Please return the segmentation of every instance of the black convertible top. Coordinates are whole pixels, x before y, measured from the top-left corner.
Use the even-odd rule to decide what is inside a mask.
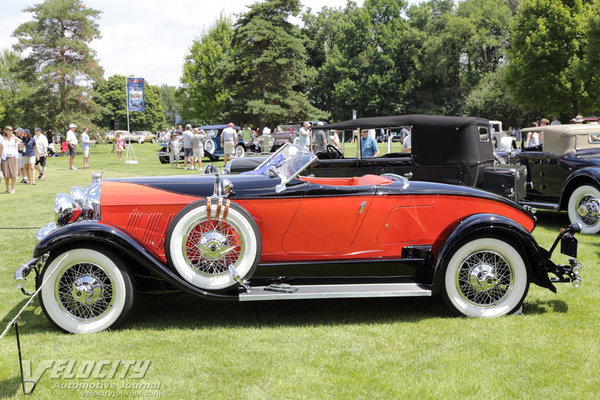
[[[332,123],[319,126],[320,129],[329,129],[344,130],[356,128],[367,129],[408,126],[437,129],[438,128],[456,128],[480,122],[487,126],[489,121],[481,118],[468,117],[446,116],[440,116],[416,114],[408,115],[386,116],[378,117],[369,117]]]
[[[412,126],[411,140],[412,144],[412,156],[415,164],[424,166],[431,165],[452,165],[475,164],[494,159],[493,152],[493,146],[489,132],[489,123],[487,119],[471,117],[441,116],[412,114],[406,115],[375,117],[362,118],[338,122],[319,126],[319,129],[327,129],[344,130],[355,129],[396,128],[406,126]],[[484,128],[488,135],[481,136],[480,128]]]

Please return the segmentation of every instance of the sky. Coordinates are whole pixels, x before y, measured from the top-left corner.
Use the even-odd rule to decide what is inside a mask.
[[[247,5],[257,2],[253,0],[229,0],[225,1],[185,0],[83,0],[86,6],[103,12],[97,21],[102,37],[92,42],[91,46],[96,52],[100,64],[104,69],[106,78],[116,74],[145,78],[149,84],[158,86],[165,84],[179,87],[184,57],[192,43],[223,13],[232,17],[247,10]],[[12,35],[17,26],[33,18],[30,13],[23,13],[24,9],[42,1],[40,0],[0,0],[0,51],[9,48],[16,42]],[[346,5],[346,0],[300,0],[305,8],[310,7],[315,13],[324,6],[333,7],[342,7]],[[358,4],[364,3],[359,0]]]

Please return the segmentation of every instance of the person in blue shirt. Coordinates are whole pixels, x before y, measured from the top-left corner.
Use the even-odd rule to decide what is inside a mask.
[[[361,141],[360,146],[361,144],[361,154],[362,158],[378,157],[379,152],[376,140],[373,137],[369,136],[369,130],[364,130],[360,133],[362,134]]]
[[[91,144],[95,143],[95,141],[90,139],[89,134],[89,130],[87,126],[85,126],[81,135],[81,144],[83,151],[83,164],[84,164],[83,168],[89,168],[89,157],[91,149]]]
[[[26,183],[34,185],[36,184],[35,179],[35,166],[36,160],[39,160],[39,154],[38,149],[32,136],[29,130],[25,129],[23,132],[23,153],[22,157],[24,165],[25,171],[26,176],[22,177],[24,178]]]

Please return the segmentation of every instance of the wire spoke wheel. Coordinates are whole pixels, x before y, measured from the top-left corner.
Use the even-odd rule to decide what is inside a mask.
[[[56,282],[55,289],[56,295],[65,311],[74,317],[85,320],[93,320],[103,315],[109,308],[112,303],[113,297],[113,285],[107,273],[99,266],[95,264],[85,263],[78,263],[68,267]]]
[[[569,198],[567,209],[571,223],[579,223],[581,226],[581,233],[594,234],[600,232],[600,192],[595,186],[583,185],[573,191]]]
[[[446,266],[443,291],[444,300],[456,311],[462,315],[474,317],[495,317],[511,313],[519,308],[526,295],[529,285],[528,273],[523,258],[513,245],[501,239],[484,237],[466,242],[452,253],[451,257]]]
[[[73,248],[51,256],[42,273],[42,279],[47,283],[41,288],[40,301],[43,309],[49,320],[61,329],[73,333],[84,333],[101,331],[118,325],[123,322],[133,303],[133,284],[122,262],[111,252],[101,248]]]
[[[216,290],[228,289],[237,285],[230,272],[229,266],[234,266],[241,278],[250,277],[257,265],[261,255],[261,242],[260,233],[254,220],[247,211],[234,202],[230,202],[229,209],[225,213],[225,201],[220,209],[213,203],[210,209],[211,215],[208,215],[208,209],[206,200],[199,200],[187,206],[178,213],[169,226],[165,242],[165,252],[168,263],[173,268],[187,281],[194,285],[203,289]]]

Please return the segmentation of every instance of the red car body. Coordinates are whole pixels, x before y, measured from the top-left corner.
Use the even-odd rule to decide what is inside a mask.
[[[57,224],[39,232],[33,259],[16,270],[16,283],[22,287],[28,273],[34,270],[44,312],[57,327],[70,332],[95,332],[122,323],[133,302],[133,291],[154,292],[176,289],[212,299],[246,301],[294,299],[418,296],[442,295],[456,312],[470,316],[495,317],[519,310],[531,283],[556,291],[553,282],[579,281],[580,264],[572,257],[569,265],[556,265],[550,260],[551,252],[540,248],[531,235],[536,220],[527,210],[502,197],[472,188],[429,182],[411,182],[396,175],[367,175],[357,178],[319,178],[298,176],[315,157],[290,143],[252,173],[238,176],[200,175],[141,178],[95,181],[85,190],[78,188],[56,197]],[[562,251],[576,257],[575,225],[561,232]]]

